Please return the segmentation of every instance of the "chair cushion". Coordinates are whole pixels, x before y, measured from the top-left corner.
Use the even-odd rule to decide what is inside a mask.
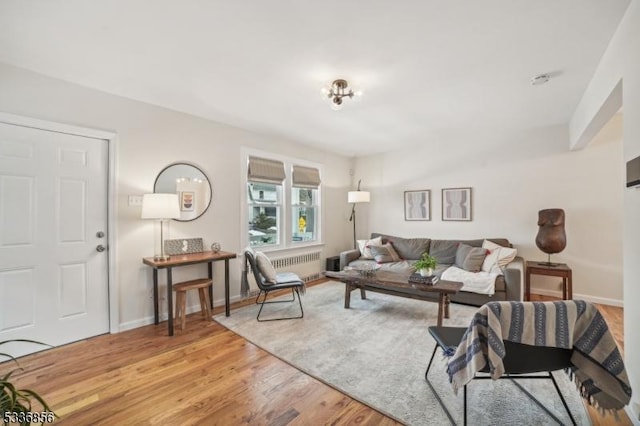
[[[257,266],[260,272],[265,279],[266,283],[273,284],[277,283],[276,271],[271,262],[269,258],[262,252],[256,251],[255,256]]]

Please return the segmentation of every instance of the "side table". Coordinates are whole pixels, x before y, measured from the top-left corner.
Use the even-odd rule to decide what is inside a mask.
[[[530,283],[531,279],[531,275],[540,275],[557,277],[561,277],[563,280],[563,300],[568,300],[572,299],[572,269],[565,263],[553,264],[556,266],[548,266],[545,262],[527,261],[526,266],[525,293],[525,300],[530,301],[530,295],[531,287]]]
[[[213,252],[208,251],[181,255],[172,255],[169,260],[163,261],[156,260],[152,257],[143,258],[143,263],[153,268],[154,313],[154,323],[159,325],[159,306],[158,283],[158,269],[165,269],[167,278],[167,300],[168,322],[168,336],[174,336],[173,321],[173,293],[172,268],[205,263],[207,264],[208,280],[211,280],[213,276],[213,262],[220,261],[224,261],[224,265],[225,279],[224,283],[225,299],[225,315],[230,317],[229,276],[229,260],[237,257],[235,253],[221,251]],[[213,307],[213,284],[209,288],[209,297],[212,309]]]

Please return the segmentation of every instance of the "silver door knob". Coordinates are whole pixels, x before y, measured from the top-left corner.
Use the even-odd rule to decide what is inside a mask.
[[[101,252],[105,251],[105,247],[103,245],[99,245],[96,247],[96,251]]]

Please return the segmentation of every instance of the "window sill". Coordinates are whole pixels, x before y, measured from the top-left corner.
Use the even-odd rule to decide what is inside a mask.
[[[285,254],[293,252],[302,251],[311,251],[311,249],[321,249],[326,245],[322,242],[312,242],[308,243],[301,243],[286,247],[259,248],[259,247],[254,248],[254,250],[261,251],[265,253],[272,254]]]

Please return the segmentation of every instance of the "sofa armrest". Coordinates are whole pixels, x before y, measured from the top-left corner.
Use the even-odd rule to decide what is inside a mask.
[[[524,295],[524,259],[518,256],[513,261],[506,265],[504,272],[504,276],[506,287],[506,293],[507,300],[523,301]]]
[[[341,252],[340,255],[340,270],[344,270],[345,266],[346,266],[351,262],[356,260],[361,257],[360,252],[358,249],[352,249],[350,250]]]

